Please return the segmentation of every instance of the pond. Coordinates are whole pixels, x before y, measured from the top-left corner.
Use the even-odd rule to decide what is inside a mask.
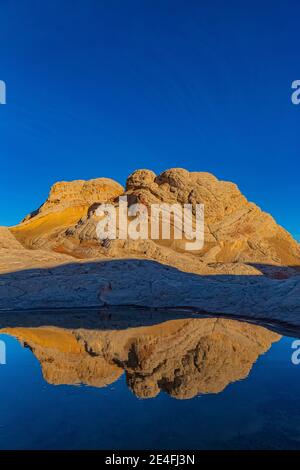
[[[157,312],[112,309],[112,310],[1,313],[0,324],[1,363],[0,368],[0,449],[200,449],[300,449],[300,368],[295,341],[300,335],[295,331],[284,331],[273,325],[263,326],[248,322],[209,316],[192,315],[187,312]]]

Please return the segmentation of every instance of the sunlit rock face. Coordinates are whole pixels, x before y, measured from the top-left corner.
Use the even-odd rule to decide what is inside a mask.
[[[115,181],[108,178],[98,178],[89,181],[79,180],[68,182],[58,182],[52,186],[47,200],[41,207],[24,218],[21,224],[11,228],[11,232],[21,244],[27,248],[42,248],[64,253],[63,247],[60,248],[60,239],[64,239],[67,230],[88,214],[89,208],[96,203],[105,203],[113,200],[124,191],[122,186]]]
[[[300,252],[299,245],[288,232],[278,225],[270,215],[264,212],[255,204],[247,200],[234,183],[219,180],[214,175],[204,172],[190,172],[184,169],[174,168],[165,171],[159,175],[149,170],[137,170],[127,178],[125,191],[117,182],[104,177],[88,181],[59,182],[52,187],[47,201],[36,211],[26,217],[22,223],[10,229],[14,236],[24,247],[45,250],[71,256],[76,259],[137,257],[155,260],[186,271],[204,274],[253,274],[262,273],[258,263],[278,267],[266,273],[279,278],[286,277],[294,273],[285,266],[295,267],[300,265]],[[118,199],[120,195],[127,196],[129,204],[140,202],[150,208],[152,203],[185,204],[205,204],[205,246],[199,252],[185,251],[185,241],[172,238],[168,240],[113,240],[104,247],[100,244],[96,234],[97,217],[96,210],[101,202],[111,202],[118,211]]]
[[[24,327],[16,326],[1,329],[1,333],[6,332],[18,338],[25,346],[29,347],[40,362],[45,380],[52,384],[83,384],[100,387],[113,383],[125,372],[127,385],[139,398],[149,398],[157,396],[161,391],[179,399],[187,399],[203,393],[218,393],[225,389],[228,384],[247,377],[258,357],[269,349],[273,342],[279,340],[279,335],[262,327],[237,321],[213,318],[187,318],[168,321],[154,325],[124,328],[124,323],[111,319],[101,324],[96,320],[97,325],[89,324],[87,328],[65,328],[61,326]]]

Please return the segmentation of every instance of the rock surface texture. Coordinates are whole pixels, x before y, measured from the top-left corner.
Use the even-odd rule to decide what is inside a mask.
[[[284,280],[278,280],[259,275],[200,275],[187,273],[154,262],[142,260],[113,260],[90,263],[75,263],[49,268],[26,270],[4,274],[0,277],[0,309],[4,310],[61,308],[119,306],[130,306],[156,308],[186,308],[213,314],[228,314],[259,319],[269,319],[300,326],[300,276],[296,275]]]

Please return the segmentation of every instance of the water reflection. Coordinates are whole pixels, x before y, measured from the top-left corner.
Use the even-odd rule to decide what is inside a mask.
[[[218,393],[225,389],[228,384],[246,378],[258,357],[266,352],[274,342],[280,340],[280,335],[263,327],[239,321],[219,318],[189,317],[184,314],[165,313],[136,311],[122,312],[41,312],[12,314],[1,317],[0,333],[7,333],[17,338],[24,346],[29,348],[40,363],[44,378],[47,382],[54,385],[67,384],[82,384],[95,387],[103,387],[114,382],[125,372],[126,383],[136,396],[142,398],[155,397],[162,391],[178,399],[188,399],[200,394]]]

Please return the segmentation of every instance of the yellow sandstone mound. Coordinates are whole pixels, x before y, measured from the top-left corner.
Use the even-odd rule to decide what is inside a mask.
[[[77,259],[132,258],[151,259],[186,271],[204,274],[257,274],[271,266],[272,276],[280,278],[288,276],[300,267],[300,246],[285,229],[278,225],[270,215],[264,212],[256,205],[246,199],[234,183],[219,180],[214,175],[203,172],[191,172],[175,167],[158,175],[149,170],[138,170],[128,177],[125,190],[115,181],[105,178],[100,178],[88,181],[79,181],[56,183],[51,189],[49,198],[38,210],[26,217],[22,223],[10,229],[15,238],[24,248],[39,249]],[[200,203],[204,204],[205,216],[205,240],[203,249],[196,252],[184,250],[184,240],[175,240],[173,236],[168,240],[129,240],[111,240],[107,243],[100,242],[96,233],[96,226],[99,218],[95,212],[100,203],[107,202],[113,203],[118,213],[118,199],[120,195],[127,196],[128,204],[141,203],[150,208],[152,204],[166,203],[171,204],[192,204],[193,208]]]
[[[60,182],[53,185],[47,200],[38,210],[30,214],[18,225],[12,228],[11,231],[20,242],[25,246],[29,248],[39,248],[46,245],[64,230],[78,222],[82,217],[86,215],[90,206],[96,202],[108,202],[123,192],[123,187],[111,179],[105,178],[99,178],[88,181],[79,180],[70,182]]]

